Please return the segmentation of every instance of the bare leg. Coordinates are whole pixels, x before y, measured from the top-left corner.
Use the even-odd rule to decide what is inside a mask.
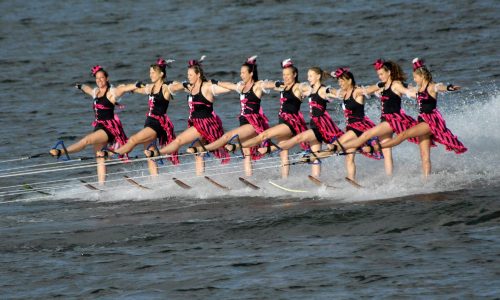
[[[158,168],[157,163],[156,161],[152,159],[148,159],[147,161],[148,169],[150,173],[151,176],[158,176]],[[144,143],[144,150],[148,150],[147,147],[148,147],[150,143]]]
[[[347,177],[352,180],[355,181],[356,171],[355,158],[355,154],[348,154],[346,157],[345,161],[347,173]]]
[[[205,145],[205,149],[208,151],[213,151],[218,149],[222,147],[228,143],[230,139],[237,135],[239,136],[240,141],[244,141],[257,135],[253,126],[249,124],[248,124],[241,126],[225,133],[222,137],[215,141],[207,145]]]
[[[199,155],[195,155],[195,165],[196,175],[198,176],[202,176],[204,173],[205,164],[204,159],[204,155],[202,154],[197,154]]]
[[[319,161],[315,161],[313,165],[312,163],[311,170],[311,175],[317,178],[319,178],[321,170],[321,166],[319,163]],[[319,152],[321,149],[321,143],[319,143],[315,138],[315,140],[311,142],[310,146],[313,153]],[[313,158],[314,158],[314,156],[310,157]],[[294,138],[290,139],[291,140]]]
[[[392,134],[392,129],[388,123],[387,122],[383,122],[365,132],[359,137],[353,140],[351,140],[343,144],[343,145],[346,149],[350,149],[352,148],[356,149],[360,147],[364,144],[370,139],[377,136],[380,137]]]
[[[266,140],[274,137],[284,139],[282,138],[287,138],[291,136],[291,132],[288,126],[284,124],[280,124],[275,126],[274,126],[266,130],[257,136],[251,139],[247,140],[243,142],[242,143],[243,148],[246,148],[261,144],[262,142]]]
[[[356,134],[352,131],[347,131],[346,133],[341,136],[338,140],[339,141],[335,141],[331,144],[327,144],[328,149],[333,149],[333,146],[336,145],[337,149],[341,149],[339,143],[343,145],[348,142],[357,138]],[[326,152],[321,152],[316,155],[320,158],[324,158],[332,156],[333,154],[332,152],[324,151]]]
[[[288,178],[290,166],[288,165],[289,163],[288,150],[284,150],[280,152],[281,164],[282,162],[281,173],[283,179],[284,179]]]
[[[145,147],[157,138],[156,130],[155,132],[151,127],[146,127],[141,130],[132,136],[127,142],[127,143],[114,151],[115,152],[119,154],[125,154],[130,152],[139,144],[146,144]]]
[[[314,133],[312,129],[309,129],[287,140],[285,140],[281,141],[278,145],[281,149],[283,149],[287,150],[300,143],[307,142],[311,142],[316,141],[316,143],[318,142]]]
[[[98,181],[99,185],[104,185],[106,178],[106,171],[105,158],[96,156],[97,169],[97,173]],[[106,142],[98,144],[94,144],[94,150],[96,154],[106,145]]]
[[[289,172],[290,167],[289,164],[288,150],[282,150],[280,153],[281,163],[282,165],[281,170],[281,174],[283,179],[288,178]],[[281,137],[277,140],[279,141],[284,140],[290,138],[292,134],[288,126],[284,125],[286,127],[281,129],[288,132],[288,135],[286,135],[282,132],[278,135]]]
[[[252,162],[250,154],[250,149],[248,148],[244,148],[243,150],[244,156],[245,154],[244,161],[244,165],[245,175],[248,177],[252,176],[253,172],[252,167]]]
[[[86,146],[91,145],[95,145],[97,144],[102,145],[101,148],[104,147],[108,140],[108,136],[104,130],[98,130],[96,131],[91,133],[87,135],[80,140],[76,143],[73,144],[68,147],[67,148],[68,153],[75,153],[80,151],[84,149]],[[50,153],[51,155],[56,156],[58,152],[57,150],[51,148]],[[65,154],[64,150],[62,148],[61,150],[61,154]]]
[[[407,139],[417,137],[419,137],[430,134],[431,132],[430,128],[428,124],[424,122],[422,122],[402,132],[395,137],[389,140],[385,141],[381,143],[382,148],[388,148],[396,146],[400,144]]]
[[[197,139],[197,138],[201,138],[201,134],[193,127],[190,127],[184,131],[173,141],[164,147],[160,149],[160,154],[165,155],[167,155],[179,150],[180,147],[193,141]]]
[[[422,169],[424,177],[425,178],[426,178],[430,175],[431,171],[431,160],[430,155],[431,141],[430,134],[426,134],[428,135],[420,136],[419,139],[419,143],[420,153],[422,164]]]
[[[391,147],[386,149],[382,149],[382,153],[384,156],[384,164],[385,172],[387,176],[392,176],[393,172],[393,164],[392,151]],[[385,141],[390,140],[392,136],[392,132],[390,134],[379,136],[379,138],[382,144]]]

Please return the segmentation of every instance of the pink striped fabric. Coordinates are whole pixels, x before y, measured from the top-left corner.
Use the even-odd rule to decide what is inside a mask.
[[[357,130],[363,132],[364,132],[376,126],[374,122],[366,116],[364,118],[360,120],[355,122],[349,123],[346,126],[346,132],[350,130]],[[379,155],[374,155],[366,152],[362,152],[363,155],[369,158],[379,160],[381,159]]]
[[[327,112],[325,112],[320,116],[317,117],[312,115],[311,119],[314,123],[319,131],[325,143],[328,143],[334,139],[337,139],[345,133],[336,125]]]
[[[161,125],[161,126],[165,132],[166,138],[163,136],[160,137],[159,142],[160,146],[162,147],[172,142],[176,137],[174,130],[174,126],[170,119],[166,114],[162,116],[155,115],[153,114],[148,114],[148,116],[153,118],[159,121]],[[175,151],[167,158],[175,165],[179,164],[178,151]]]
[[[298,134],[308,129],[302,113],[300,111],[296,114],[294,114],[282,112],[279,114],[279,117],[295,130],[296,134]],[[301,143],[301,148],[305,150],[309,149],[310,148],[309,143]]]
[[[126,144],[128,139],[125,133],[121,122],[117,114],[115,114],[114,119],[108,120],[95,120],[92,124],[93,128],[99,124],[105,127],[108,132],[113,136],[114,140],[114,144],[108,144],[108,148],[112,151]],[[120,155],[119,158],[128,157],[128,155]]]
[[[194,127],[202,137],[207,143],[211,143],[220,138],[224,133],[221,119],[214,113],[212,113],[212,116],[208,118],[190,118],[188,121],[188,127]],[[221,163],[225,164],[230,162],[230,158],[229,154],[225,148],[221,148],[214,151],[213,152],[216,157],[221,159]]]
[[[429,126],[431,130],[432,134],[432,140],[439,143],[444,145],[447,151],[454,151],[457,155],[465,152],[468,150],[458,139],[446,126],[446,123],[438,109],[434,109],[431,113],[423,113],[419,115]]]
[[[417,121],[410,116],[406,115],[406,114],[402,108],[399,113],[382,114],[382,118],[385,118],[385,121],[387,121],[394,133],[399,134],[404,131],[416,125]],[[419,138],[410,138],[409,141],[416,144],[419,144]]]
[[[247,114],[243,115],[247,120],[254,128],[257,134],[259,134],[268,129],[269,127],[268,119],[262,111],[262,108],[259,114]],[[257,151],[260,146],[267,146],[267,143],[263,143],[262,145],[255,146],[250,148],[250,153],[252,160],[257,160],[264,156]]]

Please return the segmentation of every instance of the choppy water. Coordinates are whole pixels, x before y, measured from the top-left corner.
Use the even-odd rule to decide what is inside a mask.
[[[461,92],[439,96],[440,106],[449,126],[470,150],[460,157],[439,148],[432,151],[433,175],[422,183],[418,150],[408,143],[395,148],[395,176],[390,180],[384,177],[382,163],[358,158],[358,176],[365,189],[357,190],[343,182],[344,164],[339,156],[324,161],[322,179],[336,188],[317,188],[303,177],[309,167],[292,166],[292,178],[283,185],[309,191],[305,194],[291,194],[272,187],[266,181],[280,177],[276,157],[257,163],[254,181],[263,188],[256,193],[240,184],[236,177],[242,175],[237,158],[226,168],[209,161],[209,174],[233,189],[229,192],[219,190],[192,175],[190,165],[163,168],[158,184],[140,176],[138,180],[156,191],[142,191],[123,181],[120,171],[138,177],[145,173],[142,163],[110,167],[110,183],[103,193],[91,192],[76,181],[61,183],[53,180],[86,176],[93,181],[94,168],[0,178],[2,193],[0,207],[0,293],[3,298],[159,298],[199,299],[214,298],[284,299],[379,298],[498,298],[500,282],[499,204],[500,110],[498,54],[500,29],[498,1],[435,3],[427,0],[415,3],[409,1],[373,2],[286,1],[234,2],[108,2],[86,1],[0,2],[0,160],[47,150],[60,137],[69,144],[89,131],[92,119],[91,102],[72,87],[74,82],[92,82],[88,72],[93,64],[105,65],[115,83],[148,79],[148,66],[158,55],[178,60],[169,71],[169,79],[183,80],[186,60],[206,55],[205,69],[210,76],[222,80],[237,80],[242,60],[258,53],[260,78],[279,79],[279,61],[290,56],[297,63],[302,81],[309,66],[318,65],[329,70],[339,66],[350,66],[359,83],[371,83],[377,80],[370,63],[378,57],[398,60],[410,74],[412,57],[423,57],[432,68],[435,80],[463,85]],[[138,95],[126,95],[122,101],[127,107],[120,115],[128,135],[142,128],[147,99]],[[214,105],[227,130],[237,125],[238,99],[234,94],[220,97]],[[37,193],[4,194],[6,187],[27,182],[51,182],[43,185],[56,194],[48,197]],[[178,132],[184,130],[188,108],[181,94],[168,110]],[[279,103],[276,94],[265,98],[263,107],[274,124]],[[48,157],[0,166],[4,175],[7,168],[52,162]],[[198,188],[186,192],[176,186],[170,179],[173,174]],[[339,104],[330,105],[331,116],[344,126]],[[379,113],[378,101],[369,102],[368,115],[377,121]],[[414,103],[406,99],[405,108],[410,115],[417,114]]]

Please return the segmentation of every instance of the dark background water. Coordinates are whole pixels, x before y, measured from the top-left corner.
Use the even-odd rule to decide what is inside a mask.
[[[414,146],[404,144],[395,151],[395,177],[389,180],[381,176],[381,164],[359,158],[358,176],[367,189],[358,191],[343,183],[343,162],[335,157],[324,163],[323,179],[337,186],[337,190],[316,189],[301,176],[308,167],[293,168],[289,185],[310,190],[307,196],[280,192],[265,184],[278,176],[276,159],[258,165],[255,180],[264,189],[255,193],[241,186],[233,177],[240,174],[237,160],[217,178],[234,188],[230,193],[215,190],[190,175],[180,176],[199,188],[186,194],[165,178],[155,192],[142,192],[121,182],[113,182],[111,191],[99,195],[72,184],[55,196],[18,195],[4,196],[0,209],[0,291],[3,298],[183,298],[317,299],[370,297],[405,298],[495,298],[499,291],[499,173],[497,169],[500,153],[498,78],[499,68],[500,2],[494,1],[413,2],[409,1],[335,1],[265,1],[151,2],[49,1],[34,2],[4,1],[0,3],[0,160],[48,150],[58,138],[70,143],[91,130],[91,101],[72,87],[75,82],[92,83],[90,68],[99,63],[109,71],[114,84],[148,79],[148,67],[159,56],[178,60],[168,72],[169,79],[184,80],[187,60],[206,55],[205,70],[211,78],[235,81],[239,79],[239,67],[246,57],[257,54],[261,79],[279,79],[281,59],[291,57],[299,68],[302,81],[308,67],[317,65],[330,71],[339,66],[350,66],[360,84],[377,82],[371,63],[378,57],[399,61],[409,75],[413,57],[423,57],[432,68],[435,80],[463,85],[463,91],[440,97],[440,106],[450,127],[470,149],[460,157],[439,149],[432,151],[434,174],[425,185],[420,180],[419,154]],[[121,102],[127,106],[120,116],[129,135],[142,127],[147,104],[145,96],[126,95]],[[43,173],[21,178],[0,178],[0,187],[76,176],[93,176],[94,170]],[[234,94],[220,97],[214,105],[227,130],[237,125],[238,99]],[[184,130],[188,107],[180,93],[168,110],[178,132]],[[276,94],[265,97],[263,107],[274,124],[279,103]],[[339,104],[330,105],[331,116],[344,126]],[[379,113],[378,101],[369,101],[368,114],[376,121]],[[111,169],[142,172],[142,167],[133,165]],[[405,99],[405,109],[414,116],[416,111],[413,102]],[[28,164],[51,162],[43,159]],[[10,163],[1,169],[19,166]]]

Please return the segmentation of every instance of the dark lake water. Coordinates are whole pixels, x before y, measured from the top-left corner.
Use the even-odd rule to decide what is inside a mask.
[[[500,172],[499,79],[500,3],[496,1],[454,1],[445,2],[425,1],[334,1],[206,1],[117,1],[0,1],[0,171],[0,294],[7,299],[46,298],[210,299],[452,298],[498,298],[500,282]],[[104,193],[90,191],[75,179],[95,180],[92,162],[86,167],[83,162],[48,165],[54,160],[43,158],[8,163],[3,161],[29,154],[47,151],[59,138],[70,144],[90,131],[93,114],[90,100],[72,87],[76,81],[92,84],[90,68],[97,63],[106,67],[114,84],[148,80],[149,66],[159,56],[177,60],[168,71],[168,79],[184,81],[187,60],[207,56],[204,67],[209,77],[227,81],[238,81],[240,64],[249,56],[258,55],[260,79],[280,79],[280,61],[291,56],[299,68],[300,80],[306,81],[307,67],[318,66],[330,71],[340,66],[349,66],[360,84],[372,84],[378,80],[371,64],[379,57],[398,61],[409,75],[413,57],[425,58],[437,82],[452,82],[464,88],[457,93],[440,95],[439,106],[450,128],[470,150],[459,157],[439,147],[432,152],[433,173],[427,182],[422,182],[418,148],[406,142],[394,150],[395,176],[389,179],[383,175],[383,163],[357,157],[359,182],[366,188],[357,190],[345,182],[343,157],[324,159],[322,179],[336,188],[318,188],[306,179],[309,166],[293,166],[289,182],[279,181],[278,157],[269,157],[255,164],[254,182],[262,188],[255,192],[239,183],[237,177],[242,176],[241,163],[236,157],[227,167],[208,160],[207,174],[232,188],[228,193],[193,175],[189,158],[178,168],[165,166],[156,182],[148,181],[145,163],[120,164],[109,168],[109,182]],[[121,99],[126,108],[119,114],[129,136],[142,128],[147,107],[147,97],[127,94]],[[227,130],[237,126],[238,98],[234,93],[218,97],[214,106]],[[168,111],[178,133],[185,129],[188,110],[185,95],[178,94]],[[275,125],[280,96],[271,93],[263,98],[263,109]],[[134,176],[154,191],[143,191],[123,181],[122,174]],[[340,103],[331,103],[328,109],[334,120],[344,127]],[[374,120],[379,120],[379,100],[368,100],[367,113]],[[308,193],[289,193],[272,187],[269,179]],[[197,188],[185,192],[171,181],[175,175]],[[23,190],[23,182],[55,194],[49,196]],[[404,109],[411,115],[418,113],[414,101],[404,99]],[[28,166],[41,165],[44,171],[36,174]],[[22,176],[8,176],[14,169],[27,172]],[[93,155],[89,148],[80,155]],[[141,155],[139,147],[131,154]]]

